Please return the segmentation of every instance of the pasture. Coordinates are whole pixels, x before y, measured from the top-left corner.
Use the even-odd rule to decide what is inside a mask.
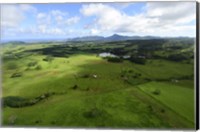
[[[179,128],[193,129],[195,124],[194,117],[194,65],[192,56],[193,48],[183,45],[182,49],[178,53],[180,61],[174,61],[175,58],[168,58],[173,52],[165,51],[165,48],[153,50],[147,54],[141,48],[136,52],[138,45],[133,42],[122,42],[116,43],[98,42],[96,45],[95,42],[74,42],[59,44],[54,43],[46,44],[41,43],[33,44],[11,44],[3,45],[2,55],[3,61],[2,69],[3,111],[3,126],[20,126],[59,127],[104,128],[164,128],[172,128],[181,129]],[[101,58],[98,54],[103,52],[109,52],[114,53],[119,56],[122,55],[130,55],[132,59],[123,59],[119,57],[120,61],[115,60],[115,62],[109,61],[109,58]],[[136,57],[145,57],[144,62],[136,61]],[[189,54],[187,57],[181,55]]]

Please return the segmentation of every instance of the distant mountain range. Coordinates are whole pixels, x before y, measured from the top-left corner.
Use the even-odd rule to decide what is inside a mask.
[[[1,39],[0,43],[2,44],[11,43],[23,44],[27,43],[44,42],[58,42],[75,41],[117,41],[134,40],[143,40],[160,39],[186,39],[191,38],[189,39],[194,39],[194,37],[167,37],[151,36],[125,36],[117,34],[112,34],[114,35],[106,37],[100,36],[88,36],[72,38],[68,39],[64,38],[60,39],[43,39],[27,40],[12,40],[8,41],[10,40],[2,41]]]
[[[98,36],[92,36],[80,37],[69,39],[67,40],[70,41],[117,41],[132,40],[140,40],[155,39],[161,39],[161,37],[153,36],[142,36],[144,37],[140,36],[125,36],[116,34],[112,34],[114,35],[106,37]]]

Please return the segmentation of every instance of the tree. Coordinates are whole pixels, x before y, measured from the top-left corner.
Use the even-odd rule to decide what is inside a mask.
[[[42,60],[44,61],[51,62],[54,58],[51,56],[47,56]]]
[[[141,58],[133,56],[132,55],[129,59],[130,62],[131,60],[131,62],[144,65],[146,63],[146,59],[145,58]]]
[[[124,61],[120,58],[116,57],[109,57],[108,56],[107,61],[117,63]]]

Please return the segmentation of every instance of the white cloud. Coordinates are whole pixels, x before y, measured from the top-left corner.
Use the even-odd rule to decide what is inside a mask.
[[[115,8],[108,5],[100,4],[95,4],[83,5],[80,11],[85,17],[95,16],[95,19],[92,21],[95,21],[95,24],[91,25],[86,24],[86,26],[91,28],[92,29],[97,28],[100,32],[121,33],[125,34],[130,33],[128,34],[145,35],[157,35],[161,36],[180,35],[188,35],[193,36],[196,34],[192,31],[195,31],[195,26],[193,25],[189,25],[187,24],[195,20],[195,3],[193,2],[150,2],[145,5],[144,11],[139,14],[133,15],[132,16],[128,15],[121,11]]]
[[[53,16],[65,16],[69,13],[65,12],[58,10],[52,10],[51,13]]]
[[[14,36],[18,36],[16,35],[19,34],[22,36],[27,34],[31,34],[35,36],[39,36],[44,35],[42,36],[49,35],[66,35],[67,33],[68,32],[64,32],[64,29],[55,27],[49,27],[46,25],[39,25],[35,26],[27,28],[17,28],[9,29],[9,35],[7,31],[4,35]],[[11,33],[13,34],[10,34]]]
[[[32,6],[28,4],[20,4],[19,7],[22,11],[25,11],[35,13],[37,12],[37,9]]]
[[[36,12],[37,10],[33,7],[32,6],[23,4],[24,5],[1,5],[1,27],[3,28],[7,28],[16,27],[20,25],[21,23],[25,18],[25,13],[30,12]]]
[[[80,10],[81,14],[84,16],[83,18],[77,15],[71,17],[68,12],[60,10],[51,10],[47,12],[41,12],[37,11],[37,9],[30,5],[26,4],[1,5],[1,30],[3,36],[16,36],[20,34],[22,36],[27,34],[35,36],[56,35],[67,35],[69,36],[74,34],[83,36],[90,35],[109,35],[113,33],[117,33],[129,35],[148,35],[171,36],[195,36],[195,25],[190,23],[194,23],[195,19],[195,2],[147,2],[145,7],[143,8],[143,12],[138,13],[133,15],[129,15],[123,12],[123,8],[119,8],[119,6],[111,6],[111,4],[84,4]],[[84,26],[82,28],[84,29],[73,28],[75,24],[79,23],[82,19],[88,19]],[[24,23],[29,19],[34,21],[29,21],[25,26],[21,24]],[[28,16],[31,15],[31,18]]]
[[[64,24],[68,25],[75,24],[81,19],[77,16],[75,16],[70,18],[69,18],[64,21]]]
[[[68,14],[69,13],[58,10],[53,10],[50,12],[50,16],[51,15],[54,20],[55,18],[56,23],[60,25],[62,24],[64,20],[67,16]]]
[[[147,13],[147,15],[151,17],[155,17],[159,18],[160,21],[168,23],[172,22],[175,23],[186,23],[190,22],[190,21],[195,19],[195,3],[193,2],[149,2],[146,7]]]
[[[21,36],[29,34],[30,35],[37,36],[44,35],[66,35],[69,31],[66,30],[65,25],[70,25],[74,24],[78,22],[80,18],[77,16],[72,17],[68,17],[68,13],[58,10],[52,10],[48,12],[38,12],[37,9],[30,5],[26,4],[22,4],[16,5],[18,4],[15,4],[11,5],[2,5],[1,12],[1,25],[2,37],[16,36],[20,34]],[[24,20],[28,19],[28,18],[31,13],[32,17],[31,19],[33,20],[31,24],[25,27],[25,26],[21,24],[27,21]]]
[[[57,23],[59,23],[65,19],[61,16],[56,16],[55,19]]]
[[[62,27],[67,26],[65,27],[70,26],[77,23],[80,19],[78,16],[68,17],[68,14],[69,13],[58,10],[52,10],[52,11],[44,13],[38,13],[37,16],[37,24],[35,28],[36,29],[38,29],[37,32],[31,32],[34,33],[45,35],[65,35],[69,33],[69,31]]]
[[[8,5],[1,5],[1,10],[0,14],[1,18],[1,32],[2,38],[10,36],[15,36],[19,35],[16,33],[24,31],[20,28],[20,25],[21,27],[23,22],[26,18],[26,13],[36,13],[37,11],[37,9],[30,5],[26,4],[12,4]]]
[[[91,29],[91,35],[96,35],[100,34],[100,31],[96,29]]]
[[[48,35],[65,35],[66,34],[63,30],[63,29],[55,27],[48,27],[45,25],[39,25],[36,29],[38,28],[38,32],[39,34]]]
[[[75,24],[81,19],[77,16],[70,17],[66,16],[69,14],[67,12],[63,12],[59,10],[52,10],[52,11],[45,13],[38,13],[37,16],[37,23],[40,24],[45,24],[49,26],[50,26],[54,25],[59,27],[60,26],[64,26],[62,25],[68,26],[74,24]]]
[[[97,18],[97,20],[95,20],[97,25],[101,27],[102,30],[111,30],[117,26],[121,24],[121,20],[122,14],[120,12],[113,8],[107,5],[99,4],[91,4],[87,5],[84,5],[82,9],[80,11],[83,15],[88,16],[96,16]]]
[[[41,33],[45,34],[47,30],[47,26],[45,25],[39,25],[38,28],[40,33]]]
[[[46,17],[47,15],[44,13],[38,13],[37,15],[37,19],[42,19]]]
[[[52,18],[51,14],[45,13],[38,13],[37,16],[37,20],[36,18],[37,24],[41,25],[39,24],[44,24],[48,25],[51,24],[51,20]]]

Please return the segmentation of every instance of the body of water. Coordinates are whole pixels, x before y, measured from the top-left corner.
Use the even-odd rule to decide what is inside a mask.
[[[107,52],[102,52],[104,53],[100,53],[99,56],[102,57],[119,57],[115,55]]]
[[[108,52],[102,52],[104,53],[100,53],[99,56],[102,57],[120,57],[118,56]],[[130,58],[130,55],[126,55],[122,57],[124,58],[122,59],[126,59]]]

